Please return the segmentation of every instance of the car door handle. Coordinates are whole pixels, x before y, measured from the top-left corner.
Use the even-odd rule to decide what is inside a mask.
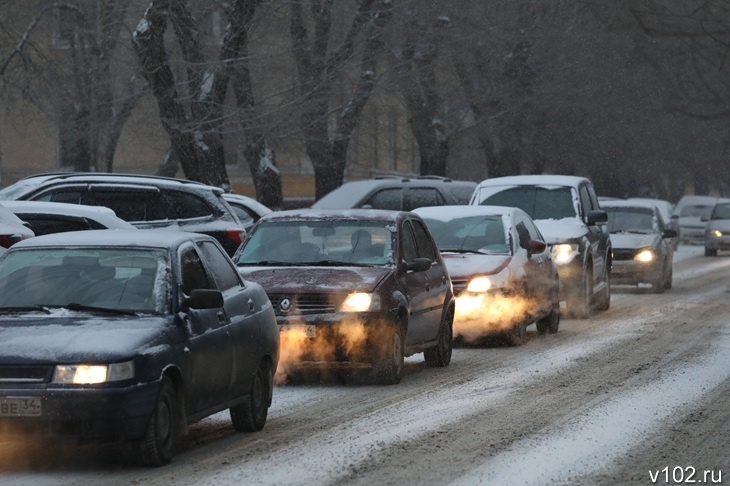
[[[248,299],[248,303],[249,311],[253,311],[255,308],[255,301],[254,303],[253,299]]]
[[[228,322],[227,321],[225,314],[222,312],[218,312],[217,315],[219,322],[224,324]]]

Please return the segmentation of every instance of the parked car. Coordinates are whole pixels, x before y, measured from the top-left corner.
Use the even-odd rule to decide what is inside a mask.
[[[0,206],[0,255],[13,245],[18,242],[35,236],[34,232],[20,219],[11,211],[4,207]]]
[[[676,231],[666,226],[659,210],[653,201],[626,200],[604,202],[602,206],[608,215],[608,225],[612,240],[613,252],[612,283],[620,285],[638,285],[644,283],[651,284],[653,292],[661,293],[672,287],[674,249],[671,241],[676,235]]]
[[[5,200],[0,204],[8,209],[29,226],[36,236],[61,232],[103,229],[137,229],[133,225],[117,217],[113,210],[107,207],[40,201],[27,201]]]
[[[463,204],[467,204],[476,184],[475,182],[454,180],[447,178],[432,176],[402,177],[389,176],[348,182],[324,196],[313,204],[311,208],[320,209],[336,209],[365,208],[409,211],[419,207]]]
[[[247,196],[233,193],[223,193],[223,198],[233,210],[241,223],[248,231],[256,221],[266,214],[272,212],[272,210],[255,199]]]
[[[304,366],[372,367],[376,381],[381,384],[395,384],[401,380],[404,357],[423,351],[428,366],[447,366],[451,360],[454,301],[448,271],[424,223],[417,215],[405,212],[357,209],[351,210],[323,210],[304,209],[269,213],[259,220],[233,259],[244,278],[258,282],[266,289],[275,311],[278,324],[285,336],[298,333],[302,338],[291,352],[298,357],[289,364],[292,368]]]
[[[716,197],[696,195],[685,195],[677,203],[674,214],[678,217],[679,233],[680,242],[691,244],[704,244],[706,220],[710,217],[713,208],[719,202],[729,202],[730,200]]]
[[[203,233],[215,237],[230,255],[234,254],[245,234],[245,229],[223,197],[223,189],[187,180],[144,175],[109,173],[71,173],[40,174],[24,178],[0,191],[0,199],[12,199],[46,201],[109,207],[122,219],[140,228],[171,229]]]
[[[678,234],[674,237],[670,239],[674,250],[678,249],[679,241],[679,225],[678,216],[674,213],[675,205],[668,201],[660,199],[632,197],[626,200],[635,201],[648,202],[654,204],[657,208],[663,220],[664,228],[673,230]]]
[[[98,230],[39,236],[14,245],[0,260],[0,424],[20,431],[24,437],[36,435],[105,442],[123,440],[138,444],[145,463],[162,466],[173,457],[178,436],[187,432],[189,424],[228,408],[236,431],[258,431],[264,426],[272,397],[273,377],[278,364],[279,336],[272,306],[261,286],[243,280],[217,240],[205,235],[180,231]]]
[[[560,319],[559,282],[558,271],[545,241],[529,215],[517,208],[490,206],[451,206],[447,207],[427,207],[414,210],[424,221],[433,235],[450,275],[456,300],[454,334],[470,342],[485,336],[504,335],[515,345],[522,345],[526,338],[526,328],[534,322],[539,333],[557,333]]]
[[[611,241],[607,227],[607,214],[600,207],[593,184],[586,178],[574,176],[552,175],[523,175],[487,179],[478,185],[470,201],[470,205],[492,205],[518,207],[531,217],[551,248],[554,261],[558,266],[561,300],[566,301],[566,312],[577,318],[588,318],[592,309],[605,310],[610,306]]]
[[[716,256],[719,250],[730,250],[730,202],[719,202],[714,207],[709,218],[707,220],[704,238],[705,256]]]

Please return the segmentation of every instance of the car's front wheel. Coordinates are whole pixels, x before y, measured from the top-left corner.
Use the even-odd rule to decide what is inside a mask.
[[[163,376],[154,410],[147,427],[145,438],[142,444],[142,459],[144,463],[153,466],[161,466],[169,463],[174,455],[176,443],[179,431],[179,410],[176,392],[173,384],[170,378]]]
[[[557,294],[553,299],[550,311],[546,316],[536,321],[536,327],[539,334],[545,334],[547,333],[554,334],[558,332],[560,320],[560,303]],[[556,294],[559,292],[555,291],[554,293]]]
[[[257,369],[254,375],[249,395],[245,401],[235,406],[230,408],[230,413],[231,421],[235,430],[239,432],[254,432],[262,430],[266,422],[270,403],[271,392],[273,388],[273,373],[270,366],[267,361],[263,361]]]
[[[432,348],[424,350],[424,358],[427,365],[431,367],[443,367],[448,366],[451,360],[452,352],[452,329],[454,314],[453,306],[445,312],[442,320],[440,326],[438,344]]]
[[[593,285],[593,279],[591,269],[587,268],[583,273],[582,281],[578,285],[571,295],[569,295],[567,303],[568,312],[569,312],[571,316],[577,319],[584,319],[590,316]]]
[[[396,320],[396,323],[389,325],[385,325],[380,329],[380,334],[376,339],[377,344],[375,347],[373,361],[373,370],[376,383],[382,385],[390,385],[399,383],[402,377],[403,366],[404,362],[404,348],[402,328]]]
[[[706,257],[712,257],[717,255],[717,250],[706,247],[705,246],[704,253]]]

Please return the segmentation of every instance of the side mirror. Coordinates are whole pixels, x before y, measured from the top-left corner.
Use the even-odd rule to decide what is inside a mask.
[[[530,240],[526,242],[525,247],[529,256],[540,253],[544,252],[547,246],[545,242],[537,240]]]
[[[674,238],[678,236],[678,234],[676,230],[671,229],[667,229],[663,231],[662,236],[664,238]]]
[[[185,300],[186,307],[194,309],[214,309],[223,307],[224,303],[224,299],[222,294],[219,290],[213,289],[196,289],[191,291],[191,295]]]
[[[592,210],[587,213],[586,218],[586,224],[590,225],[594,225],[608,222],[608,216],[606,211],[602,210]]]
[[[407,271],[421,272],[425,271],[431,268],[432,264],[431,260],[427,258],[417,258],[412,261],[405,263]]]

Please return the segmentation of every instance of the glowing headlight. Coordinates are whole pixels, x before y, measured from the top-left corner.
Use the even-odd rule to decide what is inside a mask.
[[[723,233],[719,230],[713,230],[712,232],[713,236],[718,237],[718,238],[723,236]]]
[[[341,306],[340,312],[363,312],[376,311],[380,310],[380,296],[376,294],[358,292],[356,293],[349,294]]]
[[[484,276],[479,276],[481,277],[476,277],[470,280],[466,288],[467,292],[473,292],[477,293],[482,292],[487,292],[492,286],[491,282],[488,277]]]
[[[126,380],[134,377],[134,364],[130,361],[128,362],[111,364],[107,365],[57,365],[55,369],[53,381],[59,383],[86,384],[95,384],[116,381]]]
[[[578,253],[578,244],[559,244],[553,246],[551,251],[554,261],[558,264],[566,264],[571,262]]]
[[[643,250],[634,257],[635,260],[643,262],[649,262],[653,260],[655,255],[653,251],[651,250]]]

